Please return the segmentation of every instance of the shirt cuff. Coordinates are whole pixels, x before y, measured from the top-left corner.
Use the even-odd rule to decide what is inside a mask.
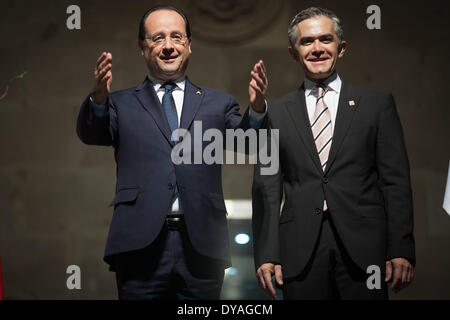
[[[93,104],[93,111],[94,115],[98,118],[104,118],[107,114],[108,107],[104,104],[102,104],[100,105],[95,103],[91,97],[88,98],[90,99],[92,106]]]
[[[257,129],[261,127],[263,121],[265,116],[266,116],[268,108],[267,102],[265,99],[265,110],[263,113],[255,112],[251,106],[249,108],[249,119],[250,127],[254,129]]]

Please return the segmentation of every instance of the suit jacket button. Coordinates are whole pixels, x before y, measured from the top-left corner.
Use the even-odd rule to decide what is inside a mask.
[[[174,187],[174,185],[170,183],[169,185],[168,183],[168,190],[172,190]]]
[[[319,215],[323,212],[322,211],[320,208],[316,208],[315,211],[316,214]]]
[[[324,178],[323,181],[326,185],[329,181],[328,178]]]

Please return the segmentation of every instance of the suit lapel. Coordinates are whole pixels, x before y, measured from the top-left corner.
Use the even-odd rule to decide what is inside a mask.
[[[353,91],[351,86],[343,82],[342,83],[341,94],[340,94],[333,136],[333,139],[328,159],[328,162],[324,174],[326,175],[330,169],[334,161],[342,143],[351,124],[353,119],[354,113],[358,106],[359,98]]]
[[[200,107],[203,97],[205,93],[201,89],[201,88],[196,86],[190,82],[188,78],[186,77],[184,98],[180,124],[180,128],[188,130],[192,123]]]
[[[307,111],[305,96],[304,86],[303,84],[293,97],[293,99],[286,104],[288,112],[289,112],[301,139],[309,153],[312,159],[314,164],[318,170],[322,173],[323,171],[320,164],[320,161],[315,144]]]
[[[151,82],[147,77],[146,79],[141,85],[136,88],[136,95],[139,101],[144,108],[144,109],[148,111],[154,120],[156,124],[166,139],[172,146],[174,145],[170,138],[171,138],[171,131],[166,117],[163,111],[163,109]]]

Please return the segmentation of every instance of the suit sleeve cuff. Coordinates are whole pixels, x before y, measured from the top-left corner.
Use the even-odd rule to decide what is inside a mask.
[[[92,108],[94,116],[98,118],[102,118],[106,117],[108,109],[106,105],[104,104],[99,105],[94,102],[91,97],[89,97],[91,104],[94,107]]]
[[[267,113],[268,109],[267,101],[265,101],[265,111],[262,113],[257,112],[253,110],[254,109],[250,107],[249,110],[249,120],[251,128],[256,129],[260,128]]]

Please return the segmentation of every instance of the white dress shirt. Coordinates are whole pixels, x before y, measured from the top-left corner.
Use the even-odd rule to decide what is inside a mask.
[[[324,84],[330,88],[327,92],[324,97],[324,101],[326,105],[329,109],[331,117],[332,131],[334,132],[335,125],[338,106],[339,98],[341,90],[342,82],[339,76],[335,73],[324,81]],[[305,95],[308,114],[310,123],[312,123],[315,111],[317,98],[314,93],[313,88],[317,87],[317,83],[305,78]]]

